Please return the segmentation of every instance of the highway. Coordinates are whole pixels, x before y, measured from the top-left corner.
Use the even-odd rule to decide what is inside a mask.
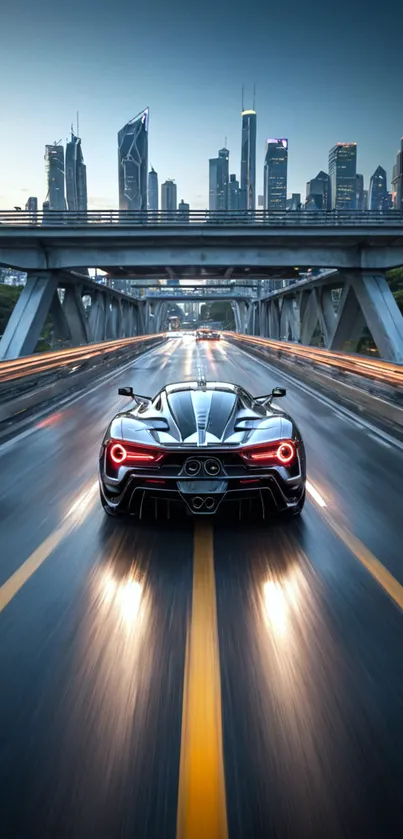
[[[270,839],[394,838],[403,836],[403,504],[403,445],[225,341],[205,344],[175,337],[35,424],[30,430],[0,447],[0,835],[6,839]],[[96,455],[110,416],[128,402],[117,394],[117,387],[131,384],[138,393],[151,395],[168,382],[194,379],[199,371],[209,379],[238,382],[257,396],[278,385],[288,388],[281,405],[296,418],[306,442],[309,496],[301,518],[287,524],[228,521],[198,522],[189,519],[140,523],[107,518],[99,504]]]

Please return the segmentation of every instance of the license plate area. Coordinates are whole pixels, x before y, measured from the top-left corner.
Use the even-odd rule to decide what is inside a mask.
[[[188,481],[178,481],[178,489],[181,494],[202,495],[206,494],[210,495],[226,493],[228,484],[228,481],[212,480],[190,480]]]

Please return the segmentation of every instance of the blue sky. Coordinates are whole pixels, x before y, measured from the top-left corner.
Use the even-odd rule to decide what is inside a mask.
[[[403,128],[403,89],[399,34],[403,21],[403,3],[391,0],[378,4],[353,0],[270,3],[265,0],[206,0],[202,3],[125,0],[70,0],[59,4],[45,0],[3,0],[0,36],[2,127],[0,134],[0,209],[24,204],[30,194],[44,200],[44,144],[66,138],[77,109],[80,113],[80,131],[87,170],[90,206],[117,207],[117,131],[142,108],[150,106],[149,159],[161,179],[176,178],[179,199],[184,198],[194,208],[208,206],[208,161],[227,140],[231,172],[239,173],[241,84],[245,83],[245,105],[251,106],[253,82],[257,82],[258,141],[257,192],[262,193],[264,144],[266,136],[289,137],[289,192],[305,192],[305,183],[322,168],[327,170],[328,149],[337,141],[358,142],[358,168],[367,181],[379,163],[387,170],[389,180]]]

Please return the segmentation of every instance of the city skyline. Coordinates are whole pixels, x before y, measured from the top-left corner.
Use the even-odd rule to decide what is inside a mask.
[[[306,8],[292,0],[285,15],[279,6],[270,11],[254,1],[246,6],[220,1],[193,12],[191,21],[175,0],[168,11],[159,0],[151,0],[147,10],[134,10],[123,0],[121,16],[104,2],[80,4],[72,0],[70,16],[42,0],[34,8],[25,0],[4,9],[0,42],[4,66],[13,66],[13,73],[3,82],[2,101],[8,118],[0,137],[0,207],[23,206],[31,194],[43,201],[43,148],[57,137],[65,137],[73,115],[81,111],[81,134],[87,167],[89,207],[118,207],[116,168],[116,132],[146,104],[151,108],[149,157],[161,180],[174,176],[180,192],[194,209],[208,207],[208,161],[226,141],[232,158],[238,165],[229,168],[239,178],[241,88],[245,85],[245,106],[251,106],[255,81],[257,121],[256,196],[263,192],[263,168],[266,137],[289,137],[288,191],[305,195],[305,183],[327,167],[329,149],[338,141],[358,143],[358,171],[364,175],[365,185],[379,164],[386,170],[389,184],[403,131],[399,52],[390,48],[390,21],[397,19],[400,7],[395,0],[386,0],[381,21],[375,11],[360,0],[352,7],[343,0],[336,17],[315,0]],[[377,61],[370,61],[366,46],[376,38]],[[130,32],[132,22],[136,23],[136,53],[133,61]],[[148,49],[150,19],[153,23],[154,52]],[[266,48],[268,22],[274,34],[269,52]],[[233,43],[242,40],[243,47],[234,61]],[[114,42],[120,45],[113,58],[106,60]],[[20,57],[15,65],[14,43],[19,43]],[[76,32],[74,10],[79,11],[80,27]],[[214,33],[208,25],[210,11],[215,20]],[[64,38],[51,37],[57,26]],[[349,56],[347,63],[339,59],[343,52]],[[35,26],[35,41],[29,34]],[[163,56],[163,66],[154,56]]]

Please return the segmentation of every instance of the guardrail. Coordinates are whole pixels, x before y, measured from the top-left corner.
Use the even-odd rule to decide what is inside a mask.
[[[373,421],[376,427],[385,430],[403,442],[403,365],[356,355],[348,355],[291,343],[275,341],[227,332],[225,336],[227,340],[274,366],[279,372],[290,376],[301,385],[308,385],[320,394],[330,399],[338,405],[346,407],[358,417],[365,417]]]
[[[257,347],[267,351],[278,357],[286,359],[297,360],[303,363],[316,364],[329,371],[350,374],[385,384],[391,387],[403,389],[403,364],[399,364],[365,356],[341,353],[290,342],[272,340],[263,338],[232,333],[225,333],[227,338]]]
[[[140,225],[188,226],[190,224],[209,224],[229,226],[260,225],[271,227],[285,226],[290,227],[300,226],[317,227],[380,227],[384,226],[403,227],[403,213],[396,210],[380,212],[366,211],[362,212],[341,210],[331,211],[305,211],[269,212],[264,210],[248,211],[223,211],[193,210],[184,218],[182,213],[175,211],[127,211],[110,209],[108,210],[68,211],[45,210],[34,213],[26,211],[0,211],[0,226],[34,228],[43,226],[54,227],[66,226],[78,228],[90,225],[129,227]]]
[[[136,337],[87,345],[71,349],[38,354],[0,362],[0,424],[14,421],[18,414],[18,421],[25,418],[20,416],[33,408],[71,390],[81,387],[90,380],[107,373],[112,369],[165,340],[166,332],[157,335]]]

